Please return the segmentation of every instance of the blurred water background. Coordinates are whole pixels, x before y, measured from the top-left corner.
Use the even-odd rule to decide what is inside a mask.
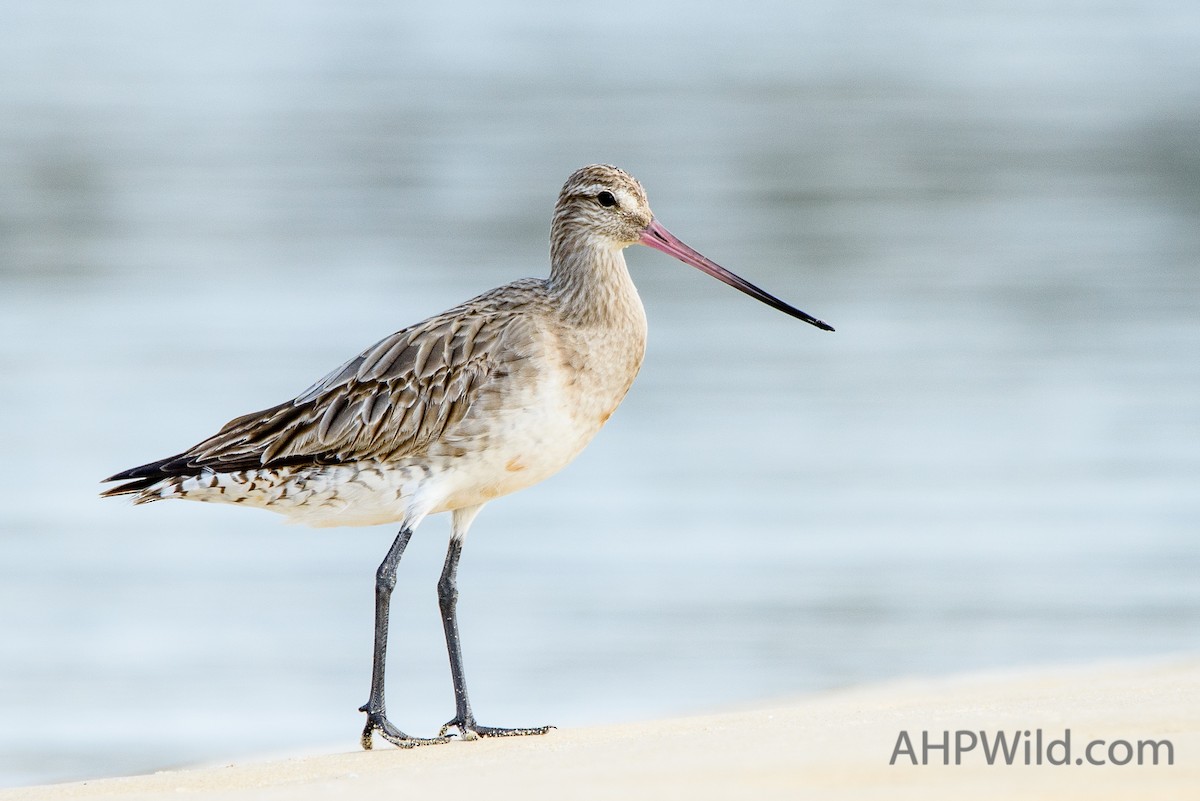
[[[1103,2],[523,2],[0,2],[0,786],[81,778],[315,747],[355,748],[368,687],[373,576],[393,529],[297,529],[264,512],[174,503],[139,508],[96,498],[101,476],[184,449],[236,415],[284,400],[375,339],[500,283],[545,272],[549,213],[563,179],[585,162],[616,162],[643,179],[660,220],[701,251],[839,328],[824,335],[645,248],[627,253],[652,326],[640,381],[609,426],[574,465],[542,486],[492,504],[476,523],[463,558],[461,615],[473,701],[483,724],[571,726],[678,714],[899,676],[1195,652],[1200,596],[1200,4],[1162,0]],[[448,526],[436,517],[419,530],[401,567],[394,614],[389,706],[398,725],[430,734],[454,709],[434,597]]]

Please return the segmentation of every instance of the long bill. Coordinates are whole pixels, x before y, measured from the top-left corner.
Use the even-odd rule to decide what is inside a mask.
[[[670,255],[681,261],[702,271],[713,277],[778,310],[826,331],[833,331],[834,327],[796,308],[713,262],[678,239],[656,220],[652,220],[641,236],[640,243]]]

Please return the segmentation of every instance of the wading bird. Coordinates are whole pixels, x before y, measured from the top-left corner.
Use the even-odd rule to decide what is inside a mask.
[[[642,364],[647,327],[643,307],[625,264],[623,249],[638,243],[660,250],[781,311],[824,330],[834,329],[717,265],[680,241],[653,218],[643,187],[631,176],[610,165],[591,165],[572,173],[558,197],[552,220],[549,277],[512,282],[394,334],[361,352],[292,400],[232,420],[216,434],[178,455],[120,472],[105,481],[125,482],[104,491],[105,496],[132,495],[135,504],[175,498],[264,508],[312,526],[399,524],[401,529],[376,573],[373,666],[362,746],[370,749],[374,732],[401,748],[447,741],[451,727],[463,738],[543,734],[551,727],[505,728],[477,724],[466,689],[456,610],[456,570],[469,526],[487,501],[535,484],[560,470],[582,451],[624,398]],[[384,692],[389,609],[398,563],[414,530],[427,515],[451,511],[453,531],[437,588],[456,701],[456,714],[432,739],[408,736],[387,719]]]

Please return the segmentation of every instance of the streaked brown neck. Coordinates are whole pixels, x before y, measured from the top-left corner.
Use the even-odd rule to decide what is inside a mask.
[[[597,245],[596,240],[583,233],[569,230],[551,241],[551,272],[548,285],[552,294],[559,299],[559,307],[565,316],[585,325],[604,325],[645,329],[644,311],[636,288],[629,274],[622,250]]]

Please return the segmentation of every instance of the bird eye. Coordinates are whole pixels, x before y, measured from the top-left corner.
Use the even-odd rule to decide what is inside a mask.
[[[606,190],[597,194],[597,200],[603,207],[611,207],[617,205],[617,201],[614,195]]]

